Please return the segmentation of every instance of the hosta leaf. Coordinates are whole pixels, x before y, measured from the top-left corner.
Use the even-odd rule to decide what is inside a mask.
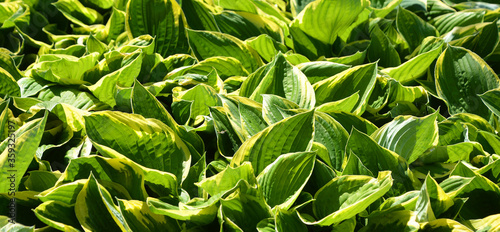
[[[86,179],[80,179],[75,181],[64,184],[55,185],[55,186],[40,193],[36,196],[44,202],[49,202],[53,201],[67,205],[73,205],[76,201],[78,195],[81,190],[86,183]]]
[[[375,26],[372,30],[370,36],[371,42],[367,51],[367,57],[370,62],[374,62],[378,61],[378,65],[386,68],[393,67],[401,65],[401,60],[399,55],[394,46],[391,42],[388,37],[379,27],[380,26]]]
[[[462,27],[482,22],[484,17],[485,11],[471,11],[467,12],[464,11],[460,12],[455,12],[442,15],[435,18],[430,21],[438,31],[440,35],[450,32],[453,28],[458,27]]]
[[[115,95],[117,90],[117,86],[126,87],[131,87],[134,82],[135,78],[139,75],[143,59],[144,56],[138,51],[129,55],[124,58],[128,62],[123,63],[123,67],[115,71],[104,76],[100,79],[94,84],[87,88],[100,100],[106,103],[112,107],[116,105]]]
[[[324,145],[328,152],[328,159],[324,161],[336,170],[341,170],[341,166],[344,160],[345,152],[345,148],[349,135],[347,131],[343,128],[341,124],[325,113],[320,112],[316,112],[315,115],[314,127],[315,127],[314,141],[320,143]]]
[[[418,199],[417,199],[415,211],[417,212],[417,221],[422,222],[429,221],[433,220],[440,215],[450,208],[454,203],[453,201],[431,176],[427,175],[427,176],[422,186]]]
[[[139,115],[116,112],[98,112],[85,117],[86,130],[89,137],[95,146],[101,153],[114,158],[127,158],[146,167],[169,172],[177,176],[178,181],[183,180],[186,176],[191,162],[191,158],[189,150],[185,143],[177,136],[173,130],[158,120],[154,119],[145,119]],[[116,152],[106,152],[107,148]]]
[[[443,44],[440,45],[440,46],[433,49],[424,53],[418,55],[398,66],[390,68],[386,68],[381,71],[403,84],[410,82],[416,79],[425,74],[431,65],[434,60],[438,57],[441,51]]]
[[[269,124],[274,124],[284,119],[288,116],[282,114],[284,113],[280,110],[298,109],[299,107],[297,104],[284,98],[274,95],[269,95],[265,94],[261,96],[263,97],[262,112],[263,119]]]
[[[58,103],[64,103],[70,105],[79,109],[86,110],[93,108],[102,103],[91,94],[90,93],[81,91],[74,88],[69,88],[61,86],[53,86],[40,91],[39,96],[38,94],[38,99],[51,102]]]
[[[10,126],[9,129],[9,137],[0,143],[0,149],[3,152],[0,154],[1,178],[0,183],[4,184],[0,188],[0,192],[5,193],[13,191],[8,189],[11,188],[11,183],[15,183],[14,188],[16,192],[18,189],[22,179],[29,166],[36,154],[36,151],[41,141],[48,117],[47,111],[46,110],[43,117],[28,122],[14,132]],[[8,123],[11,127],[14,122],[10,121]]]
[[[451,114],[466,112],[473,113],[488,119],[491,113],[487,107],[483,103],[478,95],[486,92],[486,91],[500,87],[500,80],[493,70],[477,55],[468,50],[458,47],[449,46],[439,57],[436,66],[436,87],[439,97],[443,98],[446,102],[449,110]]]
[[[358,157],[361,164],[374,174],[379,173],[384,170],[390,170],[395,183],[392,191],[409,191],[419,187],[420,184],[409,170],[407,161],[397,154],[379,145],[370,137],[354,129],[352,132],[347,144],[347,149],[349,149]],[[347,173],[344,170],[343,175],[354,174],[358,173]]]
[[[333,118],[341,124],[347,132],[351,133],[352,129],[355,128],[361,132],[365,133],[366,134],[371,134],[378,129],[373,123],[366,119],[356,115],[345,112],[333,111],[329,112],[324,112],[327,113]]]
[[[360,232],[376,232],[389,231],[391,230],[398,231],[416,232],[419,230],[420,226],[416,219],[416,215],[414,211],[406,210],[401,210],[379,215],[374,216],[368,218],[368,222],[366,226],[361,229]]]
[[[479,96],[485,105],[496,115],[500,117],[500,89],[492,89],[494,90],[490,90],[484,93],[479,95]]]
[[[282,154],[294,152],[308,151],[312,145],[313,133],[313,120],[314,112],[312,111],[308,111],[285,119],[265,129],[243,143],[232,159],[231,165],[235,166],[240,165],[245,161],[250,161],[256,174],[260,174],[264,169]]]
[[[155,118],[161,121],[166,125],[172,129],[183,141],[188,143],[192,145],[198,152],[198,153],[202,154],[204,150],[204,146],[203,142],[199,136],[194,132],[187,132],[187,130],[177,124],[170,114],[156,97],[136,80],[132,92],[132,100],[131,98],[132,105],[132,109],[135,114],[139,114],[147,118]]]
[[[363,113],[366,107],[368,99],[375,86],[377,65],[376,62],[364,65],[356,66],[346,70],[327,79],[318,82],[313,85],[316,95],[316,104],[320,105],[327,102],[343,99],[350,96],[357,91],[360,97],[352,113],[359,115]]]
[[[499,230],[500,228],[500,214],[496,214],[488,216],[482,219],[472,220],[468,221],[469,225],[471,225],[475,232],[476,231],[492,231]]]
[[[307,76],[310,83],[313,84],[324,79],[326,79],[350,68],[351,66],[338,63],[326,61],[315,61],[311,62],[302,63],[296,66]]]
[[[71,231],[76,231],[81,230],[80,223],[76,217],[75,212],[74,205],[69,205],[56,201],[48,201],[41,204],[36,208],[34,210],[35,215],[42,221],[48,225],[64,232],[67,227]]]
[[[295,201],[306,184],[309,178],[312,173],[316,157],[314,153],[310,152],[301,152],[299,153],[292,153],[279,156],[274,162],[269,165],[261,172],[257,178],[258,183],[261,188],[267,203],[271,208],[278,207],[286,210],[290,208]]]
[[[64,193],[72,192],[77,193],[81,187],[81,183],[74,182],[78,180],[85,179],[91,172],[97,179],[112,182],[120,185],[127,189],[132,198],[138,200],[145,200],[147,195],[144,186],[144,172],[138,165],[123,159],[111,159],[98,156],[90,156],[88,157],[83,157],[73,160],[68,166],[54,187],[45,191],[40,194],[42,200],[54,200],[63,202],[67,204],[73,204],[73,198],[69,197],[70,195],[64,196]]]
[[[164,215],[170,218],[183,221],[187,221],[203,225],[207,224],[213,221],[217,213],[217,205],[219,198],[213,197],[205,201],[204,199],[196,198],[186,203],[179,202],[178,205],[173,205],[162,201],[158,199],[149,197],[147,201],[147,204],[152,212],[157,215]]]
[[[92,53],[88,55],[78,58],[73,56],[60,54],[48,54],[40,56],[37,63],[27,71],[26,75],[36,78],[41,78],[51,82],[53,82],[65,85],[78,84],[83,84],[87,82],[84,79],[84,72],[94,67],[98,60],[99,53]]]
[[[437,30],[431,25],[426,22],[415,14],[403,8],[398,8],[398,11],[396,19],[397,28],[404,38],[409,45],[411,50],[413,50],[419,46],[426,37],[431,36],[438,36]]]
[[[129,201],[119,199],[118,204],[120,211],[125,219],[131,230],[132,231],[165,231],[172,232],[181,230],[179,226],[175,220],[166,216],[162,215],[154,214],[149,208],[146,202],[134,200]]]
[[[190,119],[194,120],[201,115],[210,115],[209,107],[214,106],[221,105],[220,100],[217,96],[217,92],[211,87],[207,85],[203,84],[199,84],[194,87],[185,91],[174,93],[174,100],[182,99],[183,100],[192,102],[191,108]]]
[[[258,67],[262,65],[262,61],[256,52],[239,39],[227,34],[216,32],[203,31],[189,30],[188,28],[189,42],[191,48],[198,59],[201,60],[216,56],[222,56],[233,57],[239,60],[243,65],[245,69],[251,72],[255,71]]]
[[[85,231],[131,231],[122,214],[114,203],[110,194],[102,185],[98,183],[94,176],[91,174],[78,196],[75,205],[75,209],[76,217]]]
[[[277,55],[279,51],[283,52],[283,53],[287,51],[287,48],[283,45],[279,43],[274,39],[265,33],[254,38],[251,38],[246,41],[245,42],[252,48],[259,53],[260,56],[267,62],[271,62],[273,58]]]
[[[186,21],[181,8],[177,2],[173,0],[129,0],[127,7],[126,30],[130,39],[143,35],[148,34],[155,37],[155,51],[164,57],[174,54],[181,53],[187,53],[189,49],[185,28]]]
[[[497,45],[499,40],[499,33],[497,23],[497,21],[490,23],[485,26],[478,32],[473,34],[451,42],[449,43],[454,46],[460,46],[469,49],[481,57],[485,57],[492,53]]]
[[[377,143],[386,148],[395,152],[404,158],[410,163],[414,161],[426,151],[430,147],[437,145],[438,141],[438,127],[436,119],[438,114],[434,114],[421,118],[402,116],[397,117],[391,122],[385,125],[372,134],[371,136]]]
[[[469,228],[458,222],[451,219],[447,219],[443,218],[442,219],[438,219],[421,225],[421,229],[418,231],[426,232],[435,231],[439,231],[460,232],[473,232]]]
[[[256,196],[243,191],[240,186],[240,189],[226,198],[221,200],[221,204],[219,212],[220,220],[227,221],[222,225],[227,229],[232,231],[236,230],[245,231],[254,231],[258,223],[262,220],[271,217],[270,210],[262,196]]]
[[[213,15],[214,18],[220,31],[220,32],[231,35],[241,40],[245,40],[252,37],[256,37],[265,32],[265,30],[261,30],[260,26],[253,23],[249,20],[247,18],[243,17],[244,13],[240,12],[236,13],[229,11],[225,11]],[[252,16],[257,19],[261,19],[258,15],[250,13],[246,13]]]
[[[462,191],[457,197],[467,197],[468,199],[465,203],[460,213],[460,216],[465,219],[476,219],[485,217],[494,214],[500,213],[500,207],[498,203],[500,198],[500,187],[485,177],[473,171],[468,165],[461,160],[449,176],[456,175],[464,177],[475,177]]]
[[[390,171],[384,171],[379,173],[377,179],[368,176],[350,175],[341,176],[333,179],[315,194],[313,205],[314,213],[319,220],[312,222],[300,215],[302,220],[307,224],[312,225],[318,225],[325,226],[336,225],[344,220],[352,217],[366,209],[372,203],[384,195],[391,187],[393,182]]]
[[[5,70],[1,68],[0,69],[0,94],[3,95],[20,96],[21,94],[20,88],[16,82],[16,81],[12,75]]]
[[[202,180],[202,181],[196,184],[200,187],[213,197],[216,196],[220,196],[224,194],[228,191],[234,188],[240,180],[244,180],[251,185],[253,185],[258,182],[255,178],[254,172],[250,163],[243,163],[240,167],[233,168],[229,166],[225,169],[216,175]]]
[[[91,8],[86,7],[81,3],[77,0],[59,0],[53,4],[64,16],[72,22],[79,25],[79,26],[86,27],[89,25],[100,23],[102,20],[102,15],[95,10]]]
[[[289,211],[281,209],[278,209],[278,210],[275,217],[276,219],[276,231],[280,232],[291,231],[303,232],[308,231],[307,226],[303,223],[302,222],[298,216],[295,210],[291,210]]]
[[[315,106],[315,98],[314,91],[306,76],[296,67],[290,64],[281,53],[278,53],[272,62],[260,68],[254,73],[249,76],[243,83],[240,89],[240,96],[244,96],[256,101],[261,102],[262,98],[261,94],[272,94],[283,97],[298,104],[301,108],[310,109]]]
[[[358,14],[362,12],[364,8],[368,6],[369,2],[364,0],[348,1],[341,1],[321,0],[312,2],[305,7],[297,16],[291,24],[291,26],[299,29],[312,38],[323,44],[332,45],[339,33],[347,28],[355,21]],[[350,12],[347,15],[343,12]]]
[[[197,30],[218,31],[217,24],[212,14],[216,9],[210,5],[209,5],[202,1],[196,0],[186,0],[182,2],[182,9],[185,14],[187,22],[190,28]]]

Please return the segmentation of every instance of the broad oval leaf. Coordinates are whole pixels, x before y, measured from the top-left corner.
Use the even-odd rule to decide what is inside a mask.
[[[393,180],[390,171],[379,172],[377,179],[368,176],[354,175],[348,175],[337,177],[332,180],[316,193],[314,198],[313,207],[314,213],[319,220],[312,222],[303,218],[304,223],[311,225],[329,226],[338,224],[344,220],[353,217],[367,208],[372,203],[379,199],[391,188]]]
[[[129,0],[127,7],[125,26],[130,39],[143,35],[148,34],[155,37],[155,51],[165,57],[169,55],[180,53],[186,53],[189,51],[189,47],[186,35],[186,30],[184,25],[187,25],[184,15],[181,8],[177,2],[173,0]]]
[[[313,152],[300,152],[281,155],[275,161],[269,165],[261,172],[257,178],[259,185],[262,190],[266,202],[271,208],[278,207],[281,209],[288,210],[295,201],[306,184],[313,171],[316,157]]]
[[[211,57],[218,56],[222,56],[233,57],[239,60],[247,71],[252,72],[262,65],[262,61],[257,53],[240,40],[230,35],[218,32],[201,31],[191,30],[188,29],[189,43],[194,53],[199,60],[204,60]]]
[[[288,62],[283,54],[278,53],[270,63],[260,68],[254,73],[249,76],[243,83],[240,89],[240,96],[244,96],[256,101],[261,102],[262,98],[261,94],[272,94],[280,96],[298,104],[301,108],[312,109],[316,102],[314,91],[306,76],[296,67],[292,65]]]
[[[414,161],[425,152],[429,148],[438,144],[438,136],[437,113],[421,118],[404,116],[397,116],[394,120],[375,131],[371,136],[377,143],[386,148],[397,153],[404,158],[410,163]]]
[[[377,63],[369,63],[371,64],[360,65],[346,70],[327,79],[318,82],[313,85],[316,95],[316,104],[319,105],[329,102],[343,99],[351,96],[354,92],[358,91],[359,97],[357,103],[352,112],[355,114],[360,115],[365,111],[369,97],[375,86],[376,79]]]
[[[144,119],[141,115],[130,114],[119,112],[108,112],[104,111],[95,113],[85,117],[86,130],[89,137],[96,148],[105,155],[115,158],[127,158],[146,167],[168,172],[175,174],[180,182],[187,176],[191,160],[189,149],[173,130],[158,120],[154,119]]]
[[[250,161],[254,169],[256,174],[260,174],[264,169],[281,155],[286,153],[307,151],[311,148],[313,140],[313,133],[314,129],[313,124],[314,111],[309,111],[284,119],[281,121],[268,127],[243,143],[231,161],[231,165],[235,166],[240,165],[245,161]]]
[[[488,64],[477,55],[466,49],[458,47],[449,46],[439,57],[436,66],[436,87],[438,95],[446,101],[450,114],[455,114],[464,112],[476,114],[486,119],[490,117],[491,112],[481,100],[478,94],[482,94],[492,89],[500,88],[500,80],[495,72],[490,68]]]

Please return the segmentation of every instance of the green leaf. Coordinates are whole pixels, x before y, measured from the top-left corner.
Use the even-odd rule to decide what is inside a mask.
[[[130,0],[127,5],[126,20],[125,28],[130,39],[143,35],[148,34],[155,38],[155,51],[164,57],[174,54],[181,53],[186,53],[189,51],[189,47],[186,35],[185,26],[187,23],[181,8],[177,2],[173,0]]]
[[[454,203],[453,201],[431,176],[428,174],[423,184],[416,202],[415,210],[417,214],[416,219],[420,222],[426,222],[434,220],[451,207]]]
[[[427,232],[435,231],[456,232],[471,232],[473,231],[456,221],[449,219],[441,218],[443,219],[438,219],[430,222],[424,223],[421,225],[421,229],[418,231]]]
[[[500,229],[500,214],[494,214],[496,215],[491,215],[482,219],[471,220],[467,222],[469,223],[467,224],[471,225],[473,230],[476,231],[494,231]]]
[[[477,55],[468,50],[458,47],[450,46],[441,54],[437,61],[436,68],[436,87],[438,94],[447,104],[450,114],[462,113],[463,112],[473,113],[487,119],[489,118],[491,113],[481,100],[478,94],[482,94],[489,90],[500,87],[500,80],[493,70]]]
[[[328,152],[328,159],[324,160],[328,164],[335,170],[340,170],[345,157],[345,149],[349,135],[347,131],[343,128],[341,124],[327,114],[320,112],[316,112],[315,114],[314,129],[315,127],[314,141],[324,145]]]
[[[36,77],[44,79],[48,81],[58,83],[63,85],[82,84],[88,83],[84,79],[84,73],[95,66],[97,64],[99,53],[93,53],[79,58],[73,56],[60,54],[48,54],[40,56],[37,63],[30,68],[26,73],[27,76],[36,78]]]
[[[455,169],[451,172],[450,176],[456,175],[464,177],[475,177],[462,191],[457,197],[468,198],[460,212],[460,216],[465,219],[474,219],[481,218],[500,213],[500,207],[498,203],[500,198],[500,187],[485,177],[473,171],[470,166],[462,161],[456,165]]]
[[[273,124],[285,119],[289,115],[284,115],[282,110],[297,109],[300,107],[297,104],[284,98],[275,95],[271,95],[263,94],[262,115],[264,120],[269,124]]]
[[[307,226],[303,224],[295,210],[291,210],[289,211],[281,209],[279,209],[276,214],[275,219],[276,217],[276,231],[281,232],[292,231],[303,232],[308,231]]]
[[[162,215],[154,214],[149,208],[146,202],[134,200],[124,200],[118,199],[118,204],[120,211],[125,219],[131,230],[132,231],[166,231],[171,232],[180,231],[181,229],[175,220],[166,216]]]
[[[214,7],[202,1],[196,0],[184,0],[181,5],[182,9],[185,14],[187,22],[190,28],[197,30],[218,31],[217,24],[214,18],[212,13],[216,10]]]
[[[256,37],[252,38],[251,38],[245,41],[249,46],[259,53],[260,56],[267,62],[271,62],[273,59],[280,51],[284,53],[288,50],[287,49],[283,44],[279,43],[274,39],[268,35],[267,34],[263,34]]]
[[[346,70],[327,79],[318,82],[313,85],[316,95],[316,105],[320,105],[324,103],[343,99],[352,95],[352,93],[359,91],[358,93],[360,97],[355,107],[352,112],[357,115],[361,115],[365,111],[369,97],[374,88],[376,79],[377,63],[371,63],[364,65],[356,66]]]
[[[41,192],[46,190],[54,186],[58,179],[61,175],[62,174],[58,172],[40,171],[29,171],[29,176],[24,183],[25,186],[28,190],[33,191]]]
[[[380,145],[390,150],[395,152],[408,161],[408,163],[412,163],[428,149],[438,144],[438,136],[437,113],[421,118],[405,116],[397,116],[394,120],[375,131],[371,136]]]
[[[45,191],[40,194],[40,198],[45,201],[50,200],[54,200],[63,202],[67,204],[74,204],[74,199],[71,194],[78,193],[82,184],[74,181],[88,178],[86,177],[91,173],[98,179],[102,181],[111,182],[118,184],[124,187],[133,199],[140,200],[145,200],[147,194],[144,185],[144,180],[147,175],[143,169],[138,165],[130,161],[123,159],[111,159],[98,156],[91,156],[87,157],[82,157],[72,160],[54,187]],[[69,195],[63,195],[66,193],[72,193]]]
[[[146,167],[169,172],[175,175],[179,181],[184,179],[188,173],[189,168],[191,161],[190,151],[184,142],[177,136],[173,130],[158,120],[154,119],[146,119],[139,115],[116,112],[102,112],[95,113],[85,117],[86,132],[94,145],[103,155],[115,158],[126,158]]]
[[[415,14],[403,8],[398,8],[396,19],[396,23],[398,31],[399,31],[409,45],[411,50],[415,50],[422,42],[426,37],[431,36],[438,36],[437,30],[431,25],[426,22]]]
[[[158,199],[149,197],[147,201],[147,204],[152,212],[157,215],[164,215],[170,218],[183,221],[188,221],[197,224],[203,225],[208,224],[213,221],[217,213],[217,205],[219,198],[213,197],[205,201],[204,199],[196,198],[186,203],[179,202],[178,205],[173,205],[162,201]]]
[[[484,104],[496,115],[500,117],[500,89],[492,89],[494,90],[490,90],[484,93],[479,95],[479,96]]]
[[[189,132],[183,127],[179,126],[170,114],[156,97],[136,80],[133,88],[131,101],[132,103],[132,109],[135,114],[139,114],[147,118],[155,118],[161,121],[166,125],[172,129],[183,141],[190,144],[201,154],[204,152],[204,146],[203,142],[199,136],[194,132]]]
[[[255,135],[251,138],[244,142],[236,153],[231,161],[231,166],[236,166],[240,165],[245,161],[250,161],[256,174],[260,174],[264,169],[282,154],[296,152],[307,151],[311,148],[312,144],[314,127],[313,126],[314,111],[309,111],[285,119],[269,127]]]
[[[499,32],[497,24],[497,21],[486,24],[488,25],[482,27],[480,31],[468,36],[462,38],[457,40],[451,41],[450,44],[454,46],[460,46],[470,50],[474,52],[481,57],[485,57],[492,53],[497,45],[499,40]]]
[[[319,220],[314,222],[304,218],[300,215],[303,222],[309,225],[329,226],[338,224],[344,220],[353,217],[367,208],[370,204],[374,202],[384,195],[391,188],[393,180],[390,171],[384,171],[379,173],[377,179],[367,176],[348,175],[337,177],[332,180],[322,188],[315,194],[313,205],[314,214]]]
[[[34,210],[35,215],[43,222],[50,226],[63,231],[66,229],[70,231],[77,231],[82,229],[75,213],[75,207],[72,205],[70,205],[56,201],[48,201],[41,204],[36,208]]]
[[[484,14],[485,16],[485,11],[472,11],[466,12],[465,10],[460,12],[455,12],[442,15],[436,17],[432,19],[429,23],[433,24],[438,31],[441,36],[451,31],[457,27],[462,27],[474,24],[483,22]]]
[[[16,82],[16,81],[12,75],[5,70],[1,68],[0,69],[0,94],[2,95],[19,96],[21,95],[20,88]]]
[[[36,154],[36,151],[41,141],[48,117],[48,113],[46,110],[43,117],[28,122],[14,132],[9,130],[9,137],[0,143],[0,149],[3,152],[0,154],[1,176],[0,183],[2,184],[0,187],[0,192],[4,193],[17,191],[20,185],[22,178]],[[15,122],[9,122],[10,125]]]
[[[115,95],[117,91],[117,85],[124,87],[131,87],[134,81],[139,74],[140,70],[142,64],[143,56],[140,51],[138,51],[131,54],[124,58],[127,62],[123,62],[123,67],[113,72],[106,75],[101,78],[94,84],[87,88],[101,101],[106,103],[112,107],[116,105]]]
[[[262,94],[272,94],[283,97],[298,104],[301,108],[310,109],[314,107],[316,99],[315,98],[314,91],[306,76],[296,67],[290,64],[281,53],[278,53],[272,62],[260,68],[254,73],[249,76],[243,83],[240,89],[240,96],[248,97],[253,100],[260,102],[262,101]]]
[[[211,87],[207,85],[203,84],[199,84],[194,87],[188,90],[180,92],[175,92],[173,98],[174,96],[174,101],[182,100],[187,101],[192,101],[190,117],[193,122],[198,116],[203,115],[210,115],[209,107],[214,106],[221,105],[220,100],[217,96],[217,92]]]
[[[313,39],[323,44],[332,45],[336,39],[338,34],[349,27],[356,19],[359,13],[361,13],[365,7],[369,6],[369,1],[362,0],[350,1],[337,1],[321,0],[312,2],[305,7],[295,18],[290,25],[292,28],[296,28],[302,31]],[[349,12],[349,14],[345,14],[345,12]]]
[[[296,66],[307,76],[310,83],[313,84],[324,79],[326,79],[350,68],[350,65],[346,65],[338,63],[326,61],[314,61],[310,62],[302,63]]]
[[[370,62],[374,62],[378,61],[377,63],[381,66],[387,68],[391,67],[395,67],[401,65],[401,60],[399,55],[394,46],[391,42],[388,37],[379,27],[380,26],[375,26],[372,30],[370,36],[371,42],[367,51],[367,58]]]
[[[262,196],[256,196],[248,193],[240,189],[233,194],[224,199],[221,200],[221,204],[219,212],[219,216],[223,216],[218,220],[227,222],[223,226],[228,230],[235,231],[233,230],[248,231],[255,231],[257,225],[261,220],[272,217],[271,216],[270,210]]]
[[[258,67],[262,65],[262,61],[256,52],[239,39],[227,34],[216,32],[188,30],[189,42],[191,48],[196,56],[200,60],[204,60],[211,57],[218,56],[222,56],[233,57],[240,61],[245,69],[251,72],[255,71]]]
[[[90,110],[97,107],[97,106],[103,104],[90,93],[81,91],[75,88],[70,88],[63,86],[53,86],[41,90],[37,98],[44,101],[49,101],[52,103],[64,103],[72,106],[79,109],[86,110]]]
[[[377,144],[373,139],[357,130],[353,129],[350,136],[346,147],[355,154],[363,166],[374,174],[379,173],[384,170],[390,170],[394,180],[394,188],[390,191],[396,191],[396,194],[406,191],[413,190],[420,187],[420,182],[414,177],[412,172],[409,170],[407,161],[397,154]],[[356,173],[347,173],[344,170],[343,174],[358,174]]]
[[[434,48],[431,50],[420,54],[405,62],[397,67],[389,68],[382,69],[381,72],[385,73],[396,80],[404,84],[405,84],[419,78],[427,72],[431,65],[437,57],[441,54],[442,48],[444,44],[443,43],[438,47]]]
[[[279,156],[274,162],[269,165],[261,172],[257,178],[257,181],[262,190],[265,199],[268,205],[272,208],[279,207],[277,208],[288,210],[295,201],[306,184],[312,173],[316,157],[314,153],[310,152],[300,152],[298,153],[292,153]]]
[[[250,163],[246,162],[239,167],[233,168],[229,166],[218,174],[208,178],[204,179],[200,182],[196,184],[213,197],[220,197],[228,191],[232,189],[242,180],[244,180],[251,185],[254,185],[258,182],[256,181],[253,169]]]
[[[80,26],[85,28],[89,25],[101,23],[103,18],[101,14],[92,8],[88,8],[83,5],[77,0],[59,0],[53,4],[67,19],[76,24]]]
[[[91,174],[78,196],[75,205],[75,209],[76,217],[86,231],[131,231],[122,214],[114,203],[110,194],[102,185],[98,183],[94,176]]]
[[[242,142],[239,137],[237,133],[231,124],[230,120],[224,111],[220,109],[215,107],[210,107],[210,115],[213,119],[216,132],[217,140],[217,145],[221,154],[227,156],[232,156],[238,149],[241,145]]]
[[[368,217],[368,222],[366,226],[361,229],[360,232],[396,231],[400,231],[415,232],[419,231],[420,226],[416,219],[416,214],[414,211],[406,210],[400,210],[378,215]]]

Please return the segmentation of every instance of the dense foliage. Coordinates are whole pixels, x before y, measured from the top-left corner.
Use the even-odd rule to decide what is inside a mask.
[[[495,0],[472,1],[458,0],[244,0],[0,0],[0,231],[295,231],[500,231],[500,88],[499,3]]]

